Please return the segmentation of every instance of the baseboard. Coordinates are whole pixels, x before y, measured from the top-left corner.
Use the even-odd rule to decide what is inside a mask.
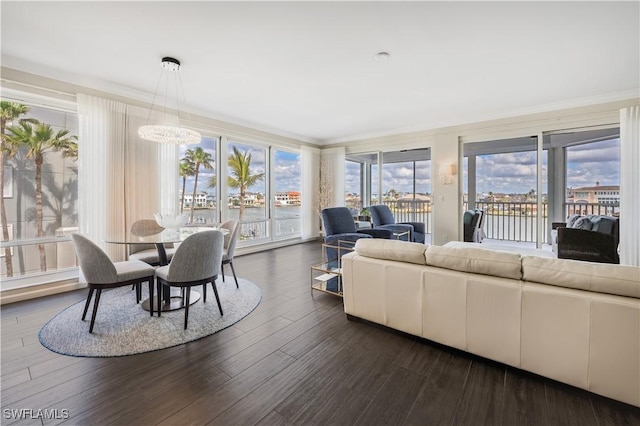
[[[14,289],[0,292],[0,305],[3,305],[16,302],[70,291],[87,287],[85,283],[81,283],[76,279],[68,280]]]

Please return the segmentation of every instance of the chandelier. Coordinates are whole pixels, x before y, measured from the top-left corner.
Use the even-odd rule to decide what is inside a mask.
[[[201,136],[199,132],[179,126],[180,115],[178,93],[178,87],[182,92],[182,96],[184,99],[184,90],[182,86],[182,81],[179,75],[180,61],[171,57],[164,57],[161,62],[162,70],[160,77],[158,81],[147,120],[147,125],[141,126],[138,130],[138,135],[143,139],[155,142],[171,144],[198,144],[201,140]],[[149,124],[150,118],[154,110],[156,99],[160,85],[163,80],[165,84],[165,103],[162,112],[162,118],[159,124]],[[168,89],[171,74],[173,77],[173,85],[175,89],[175,109],[177,116],[177,123],[171,123],[166,116],[167,109]]]

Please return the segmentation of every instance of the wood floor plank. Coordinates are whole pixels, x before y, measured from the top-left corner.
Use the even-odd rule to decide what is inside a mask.
[[[463,392],[461,394],[455,416],[453,420],[454,424],[493,424],[498,425],[502,423],[504,395],[505,367],[482,359],[473,359],[465,385]]]
[[[552,381],[545,381],[545,391],[548,408],[549,418],[549,424],[559,424],[568,426],[579,425],[584,426],[597,425],[598,423],[592,408],[589,395],[577,389]]]
[[[459,405],[460,396],[463,391],[471,364],[471,360],[453,352],[443,351],[439,356],[419,393],[414,405],[408,414],[405,424],[414,425],[421,425],[430,424],[437,425],[452,424]]]
[[[334,314],[326,311],[313,311],[304,318],[287,326],[250,346],[242,351],[223,361],[219,365],[220,368],[232,377],[238,374],[268,355],[274,352],[317,324]]]
[[[606,398],[595,395],[591,397],[592,406],[597,422],[599,426],[621,426],[626,425],[630,426],[635,425],[640,425],[640,408],[631,406],[617,401],[613,401],[607,398]]]
[[[504,393],[503,424],[510,425],[534,426],[544,424],[549,424],[548,405],[547,407],[544,381],[537,376],[518,371],[507,367]]]
[[[168,426],[184,424],[204,424],[216,417],[266,381],[292,363],[294,359],[278,350],[238,375],[229,379],[223,386],[213,388],[197,396],[187,405],[164,419],[160,424]]]
[[[387,381],[356,422],[357,425],[367,426],[372,424],[383,425],[394,425],[403,424],[409,411],[414,404],[418,394],[426,379],[425,376],[414,373],[401,367],[396,367]]]
[[[31,380],[31,376],[28,368],[26,368],[7,374],[3,374],[0,380],[0,388],[4,390],[8,389],[16,385],[27,382]]]
[[[295,361],[282,371],[257,388],[208,424],[226,425],[233,424],[255,424],[268,414],[273,408],[295,392],[300,384],[318,371],[340,361],[338,354],[345,343],[332,339],[327,339],[311,351]]]
[[[277,412],[278,411],[273,410],[256,424],[258,426],[294,426],[294,423],[289,422],[289,421]]]

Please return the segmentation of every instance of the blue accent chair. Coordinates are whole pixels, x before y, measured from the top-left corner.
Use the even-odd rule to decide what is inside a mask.
[[[357,240],[361,238],[381,238],[390,239],[393,233],[389,230],[361,229],[357,229],[351,213],[348,208],[344,207],[323,208],[322,212],[323,228],[325,232],[324,242],[335,247],[339,247],[352,248]],[[336,248],[326,247],[326,258],[329,262],[331,267],[338,267],[338,251],[341,256],[349,252],[349,250],[339,250]],[[339,284],[336,278],[327,283],[327,289],[333,291],[339,291]]]
[[[409,238],[401,238],[407,241],[422,243],[425,243],[425,225],[421,222],[406,222],[396,223],[394,216],[389,207],[385,205],[374,205],[369,208],[371,215],[374,229],[384,229],[392,231],[392,233],[399,233],[409,231]]]

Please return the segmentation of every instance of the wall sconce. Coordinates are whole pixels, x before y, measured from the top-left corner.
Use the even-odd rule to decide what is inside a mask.
[[[445,185],[449,185],[453,183],[453,178],[457,173],[457,169],[455,164],[443,164],[439,166],[439,170],[438,174],[439,178],[441,184]]]

